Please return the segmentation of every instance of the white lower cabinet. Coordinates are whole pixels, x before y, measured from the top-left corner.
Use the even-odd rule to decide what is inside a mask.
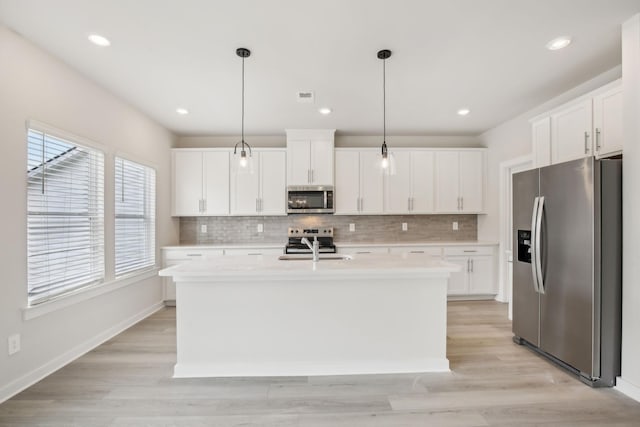
[[[497,291],[494,274],[494,247],[490,246],[471,246],[467,247],[445,247],[443,252],[445,261],[461,266],[461,271],[456,273],[452,273],[449,283],[449,288],[448,295],[455,296],[476,298],[481,297],[492,298],[496,295]]]
[[[163,268],[169,267],[175,265],[197,259],[206,259],[213,256],[222,256],[224,252],[222,249],[203,248],[167,248],[162,250],[162,264]],[[163,298],[166,305],[175,305],[176,295],[176,291],[175,284],[171,278],[172,277],[163,277],[163,283],[164,281]]]

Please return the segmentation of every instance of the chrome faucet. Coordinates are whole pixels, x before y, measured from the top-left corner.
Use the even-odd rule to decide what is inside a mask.
[[[319,260],[319,241],[317,240],[317,236],[314,236],[314,239],[312,244],[308,239],[309,238],[303,237],[301,240],[301,242],[308,246],[312,253],[313,258],[313,262],[318,262]]]

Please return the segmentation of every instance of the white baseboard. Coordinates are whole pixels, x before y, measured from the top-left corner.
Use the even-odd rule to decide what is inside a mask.
[[[639,402],[640,402],[640,387],[627,381],[620,377],[617,377],[615,389],[621,392],[631,398]]]
[[[435,372],[450,372],[448,359],[427,359],[389,362],[385,361],[355,361],[347,363],[316,363],[312,362],[284,363],[269,362],[265,363],[213,363],[209,364],[189,363],[177,363],[174,368],[174,378],[209,377],[239,377],[292,376],[348,375],[375,374],[389,374]]]
[[[128,318],[66,352],[52,360],[4,386],[0,387],[0,404],[7,400],[66,365],[132,326],[142,320],[164,307],[163,302],[159,302]]]

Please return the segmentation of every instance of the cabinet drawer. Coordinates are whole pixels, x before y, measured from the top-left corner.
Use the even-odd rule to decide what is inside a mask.
[[[442,256],[442,247],[433,247],[405,246],[407,247],[401,246],[403,247],[390,247],[389,252],[392,253],[422,253],[438,257]]]
[[[464,256],[487,255],[493,255],[494,251],[494,248],[490,246],[472,246],[466,247],[467,246],[462,246],[458,247],[444,247],[444,256]]]
[[[164,259],[166,262],[176,260],[180,260],[205,259],[212,256],[218,256],[223,255],[223,249],[168,249],[164,251]]]
[[[345,248],[341,247],[337,247],[337,252],[343,254],[373,254],[388,253],[388,247],[368,247],[347,247]]]
[[[230,249],[225,249],[224,252],[225,255],[278,255],[283,254],[284,249],[282,248],[234,248]]]

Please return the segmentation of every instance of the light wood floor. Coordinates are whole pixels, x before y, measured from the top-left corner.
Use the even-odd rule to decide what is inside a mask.
[[[535,354],[511,341],[510,323],[506,318],[506,305],[493,302],[455,302],[449,304],[448,351],[452,372],[437,374],[383,375],[324,377],[213,379],[171,379],[172,369],[175,359],[175,310],[170,308],[162,310],[1,405],[0,410],[0,426],[164,426],[336,426],[340,427],[379,426],[640,426],[640,404],[611,389],[592,389]]]

